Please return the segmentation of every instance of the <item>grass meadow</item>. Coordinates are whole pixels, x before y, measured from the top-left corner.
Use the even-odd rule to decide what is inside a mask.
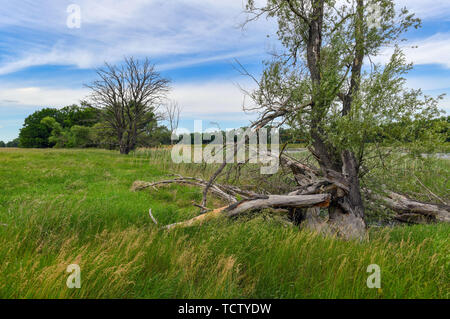
[[[371,227],[368,241],[347,241],[315,234],[286,224],[281,217],[266,212],[233,220],[222,219],[197,227],[166,231],[153,224],[147,213],[150,208],[161,226],[197,216],[199,210],[191,204],[201,202],[201,189],[175,185],[133,193],[129,189],[135,180],[155,181],[172,172],[206,177],[214,171],[214,165],[171,163],[168,150],[148,150],[125,156],[106,150],[68,150],[0,149],[0,298],[450,298],[450,226],[445,224],[389,227]],[[383,184],[428,199],[417,179],[439,197],[448,198],[450,164],[448,160],[430,159],[424,164],[407,161],[386,176],[379,172],[378,178]],[[77,263],[81,269],[81,289],[69,289],[66,285],[67,275],[66,266]],[[369,274],[365,271],[371,263],[381,267],[381,289],[369,289],[365,283]],[[208,206],[217,206],[222,203],[212,197]]]

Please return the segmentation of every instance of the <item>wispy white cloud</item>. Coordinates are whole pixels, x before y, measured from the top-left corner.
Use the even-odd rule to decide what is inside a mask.
[[[411,44],[412,46],[406,49],[406,54],[409,59],[416,64],[439,64],[445,66],[446,68],[450,68],[450,55],[446,54],[446,52],[450,52],[450,33],[439,33],[423,40],[418,40]]]
[[[245,54],[251,56],[264,54],[268,40],[263,35],[273,33],[275,26],[274,21],[260,20],[249,25],[245,33],[237,26],[246,19],[242,12],[245,1],[239,0],[218,1],[214,0],[129,0],[125,1],[107,0],[79,0],[75,1],[43,0],[39,1],[25,0],[18,2],[6,0],[0,0],[0,29],[18,33],[18,36],[4,37],[2,43],[3,51],[0,55],[0,76],[33,66],[46,65],[71,65],[81,68],[88,68],[97,66],[105,61],[115,62],[127,55],[158,57],[177,57],[177,62],[163,62],[162,69],[181,67],[224,59]],[[424,19],[447,19],[450,15],[450,2],[446,0],[425,1],[421,0],[398,0],[398,7],[406,5]],[[443,58],[434,52],[431,57],[426,53],[435,50],[434,45],[443,45],[447,49],[449,45],[448,37],[439,42],[435,39],[429,43],[418,41],[424,48],[414,53],[417,64],[426,64]],[[81,29],[69,29],[66,25],[67,16],[66,7],[73,2],[80,6],[82,22]],[[446,66],[450,65],[449,61],[440,61]]]
[[[157,69],[161,71],[166,70],[174,69],[182,67],[191,66],[206,63],[218,61],[227,61],[231,63],[235,63],[234,59],[237,59],[241,57],[253,55],[257,55],[259,52],[253,49],[247,49],[249,50],[238,51],[230,53],[224,54],[215,55],[210,57],[190,58],[175,62],[168,62],[157,65]]]
[[[173,0],[169,1],[155,0],[133,0],[125,1],[103,0],[80,0],[75,2],[81,7],[81,29],[69,29],[66,25],[68,1],[45,0],[38,2],[26,0],[20,3],[8,1],[0,8],[0,29],[21,33],[19,42],[16,37],[5,38],[2,45],[7,52],[0,56],[0,74],[6,74],[32,66],[52,64],[57,65],[74,65],[81,68],[94,67],[106,61],[114,62],[126,55],[161,57],[177,56],[181,61],[164,67],[177,67],[211,61],[245,53],[250,55],[263,53],[264,38],[263,34],[270,32],[269,24],[264,21],[252,24],[251,28],[245,32],[238,28],[239,23],[244,21],[242,2],[237,0],[231,1],[199,0]],[[197,55],[196,59],[192,59],[189,55]]]

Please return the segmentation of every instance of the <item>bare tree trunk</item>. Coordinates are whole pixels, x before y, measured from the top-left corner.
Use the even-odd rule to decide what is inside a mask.
[[[318,217],[318,212],[311,209],[304,212],[303,225],[314,230],[325,230],[329,233],[336,233],[345,238],[350,239],[360,239],[364,238],[366,231],[366,224],[364,220],[365,211],[361,191],[360,193],[359,170],[355,157],[351,151],[344,151],[342,154],[341,164],[336,160],[324,163],[318,158],[320,164],[322,169],[325,173],[323,179],[313,175],[318,173],[305,166],[289,160],[282,158],[282,162],[286,165],[290,167],[300,187],[300,189],[290,194],[314,194],[322,192],[329,192],[332,196],[332,200],[328,209],[329,219],[326,224]],[[340,166],[343,168],[338,172],[333,169]]]
[[[120,154],[127,155],[129,154],[129,150],[127,146],[125,145],[121,145],[120,148]]]

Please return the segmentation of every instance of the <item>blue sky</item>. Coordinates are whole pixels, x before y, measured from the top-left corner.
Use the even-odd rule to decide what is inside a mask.
[[[43,107],[61,107],[78,102],[88,94],[82,83],[88,83],[95,78],[94,69],[106,61],[113,63],[118,62],[125,56],[150,57],[157,65],[162,74],[172,80],[171,98],[177,100],[183,108],[181,126],[191,129],[195,119],[204,121],[204,128],[212,126],[211,122],[216,122],[224,129],[246,125],[253,116],[242,112],[243,95],[237,84],[249,89],[253,86],[247,79],[240,76],[232,66],[235,57],[252,72],[258,74],[261,70],[261,63],[268,51],[278,44],[273,34],[276,26],[273,21],[263,19],[249,25],[243,30],[238,26],[246,19],[242,12],[242,0],[73,0],[20,0],[16,1],[0,0],[0,140],[8,141],[16,138],[26,116]],[[399,6],[406,5],[423,19],[423,28],[408,33],[405,49],[408,59],[417,65],[408,77],[408,84],[414,88],[423,88],[426,93],[434,96],[443,93],[450,94],[450,0],[397,0]],[[71,4],[77,4],[81,9],[81,28],[67,28],[67,7]],[[446,97],[441,106],[450,115],[450,98]],[[386,50],[380,61],[388,57],[390,50]]]

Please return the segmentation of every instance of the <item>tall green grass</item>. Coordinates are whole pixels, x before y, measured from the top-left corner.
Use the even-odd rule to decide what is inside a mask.
[[[159,180],[172,171],[194,176],[208,176],[201,164],[179,165],[167,161],[167,150],[151,151],[148,155],[136,154],[126,157],[108,151],[92,150],[1,150],[0,155],[0,224],[0,245],[0,298],[450,298],[450,251],[448,241],[449,225],[436,225],[371,229],[368,241],[356,242],[324,237],[286,225],[276,217],[264,213],[235,220],[220,220],[198,227],[165,231],[153,224],[148,216],[149,207],[161,225],[183,220],[199,213],[192,203],[201,201],[201,190],[191,187],[173,186],[142,192],[130,192],[133,180]],[[81,266],[81,289],[68,289],[66,267],[75,263]],[[366,267],[377,263],[381,268],[381,289],[368,289]],[[212,199],[212,206],[219,204]]]

